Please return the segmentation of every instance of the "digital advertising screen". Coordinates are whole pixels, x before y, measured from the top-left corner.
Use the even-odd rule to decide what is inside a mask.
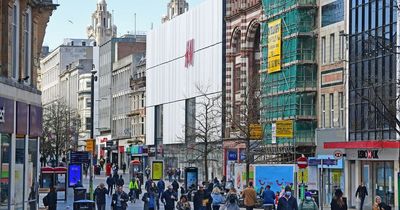
[[[192,188],[197,189],[198,183],[198,168],[192,167],[190,167],[185,169],[185,175],[186,179],[185,180],[185,184],[186,190],[187,190],[192,187]]]
[[[82,184],[82,166],[79,164],[70,164],[68,170],[68,187],[72,187],[76,185],[78,182],[79,180]]]
[[[162,179],[163,177],[164,166],[164,162],[162,161],[152,161],[151,168],[151,176],[152,180],[157,180],[155,181]]]

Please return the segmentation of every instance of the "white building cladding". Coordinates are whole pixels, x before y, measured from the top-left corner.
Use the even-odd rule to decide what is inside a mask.
[[[156,106],[162,105],[162,125],[160,126],[162,130],[162,141],[164,145],[182,143],[182,139],[185,135],[184,131],[185,119],[185,105],[186,99],[197,98],[200,94],[196,86],[200,86],[207,90],[206,94],[221,94],[222,90],[222,67],[223,46],[222,42],[223,34],[223,0],[207,0],[195,8],[165,23],[148,33],[147,41],[146,94],[146,145],[155,145],[155,128],[156,121],[155,112]],[[186,54],[191,54],[190,46],[188,50],[187,44],[192,39],[194,43],[193,54],[193,65],[189,65],[185,68]]]

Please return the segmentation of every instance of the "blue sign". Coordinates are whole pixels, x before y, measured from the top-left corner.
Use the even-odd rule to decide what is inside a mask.
[[[235,161],[237,160],[237,151],[231,150],[229,151],[228,152],[228,160]]]
[[[342,169],[343,167],[343,159],[336,160],[333,155],[319,155],[316,157],[309,157],[308,160],[309,166],[319,166],[317,167],[321,168],[321,161],[322,159],[323,168],[338,169]]]
[[[280,192],[284,190],[286,186],[292,186],[294,183],[294,175],[295,169],[294,165],[255,165],[254,168],[255,176],[254,174],[254,179],[256,191],[259,191],[261,187],[265,187],[264,188],[268,185],[270,185],[273,192]]]
[[[240,152],[240,161],[245,161],[246,159],[246,150],[245,149],[241,149]]]
[[[82,183],[82,168],[80,164],[70,164],[68,168],[68,186],[70,187],[74,187],[78,182]]]

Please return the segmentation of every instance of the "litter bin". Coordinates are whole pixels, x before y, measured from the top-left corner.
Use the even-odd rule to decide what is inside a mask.
[[[95,202],[91,200],[78,200],[80,201],[75,201],[73,204],[73,210],[95,210]]]
[[[74,201],[85,200],[86,198],[86,188],[80,187],[78,187],[74,189]]]

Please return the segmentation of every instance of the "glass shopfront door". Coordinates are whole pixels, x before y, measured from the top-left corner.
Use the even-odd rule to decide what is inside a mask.
[[[393,161],[362,161],[362,180],[365,184],[368,190],[368,195],[365,201],[365,208],[372,208],[373,203],[375,196],[380,196],[385,203],[393,207],[394,205],[394,165]]]

